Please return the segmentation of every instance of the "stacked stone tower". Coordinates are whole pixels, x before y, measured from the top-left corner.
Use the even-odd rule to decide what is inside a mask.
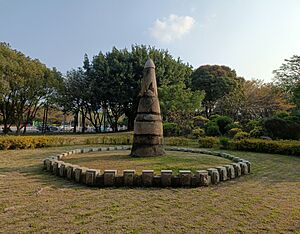
[[[158,97],[155,70],[155,66],[152,60],[149,58],[146,62],[144,67],[144,71],[141,90],[140,95],[139,93],[140,98],[137,115],[134,124],[134,137],[132,149],[131,154],[132,157],[142,157],[161,156],[165,154],[163,147],[163,129],[159,101]]]

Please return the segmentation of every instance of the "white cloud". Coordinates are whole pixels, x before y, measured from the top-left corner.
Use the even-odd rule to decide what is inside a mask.
[[[153,37],[162,42],[166,42],[167,43],[181,38],[181,37],[189,32],[193,26],[195,22],[194,18],[193,18],[189,16],[179,16],[172,14],[167,18],[163,18],[162,20],[158,19],[154,22],[153,26],[150,28],[150,32]]]

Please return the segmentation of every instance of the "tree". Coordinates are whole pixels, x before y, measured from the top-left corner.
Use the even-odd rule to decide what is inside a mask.
[[[191,80],[192,90],[205,90],[205,97],[203,103],[205,110],[206,118],[211,116],[216,104],[219,99],[228,94],[237,86],[237,76],[235,71],[230,68],[225,66],[213,65],[205,65],[201,66],[193,72],[191,76]]]
[[[238,84],[232,92],[226,95],[220,100],[216,104],[215,112],[222,115],[227,115],[233,118],[235,121],[246,122],[253,119],[269,117],[273,115],[276,111],[285,111],[294,107],[288,100],[286,93],[272,83],[265,83],[261,80],[248,80],[240,79]]]
[[[55,84],[59,83],[59,78],[55,70],[50,70],[38,60],[29,58],[22,53],[18,51],[11,49],[9,45],[1,42],[0,47],[0,73],[1,81],[0,92],[1,96],[0,103],[0,114],[1,114],[4,126],[4,133],[8,132],[12,124],[15,124],[17,128],[17,133],[19,133],[23,127],[25,133],[27,124],[31,122],[35,116],[37,111],[43,104],[48,96],[54,95]]]
[[[164,120],[177,123],[179,126],[186,125],[186,120],[192,120],[191,115],[194,115],[195,111],[200,110],[201,108],[201,103],[204,97],[204,92],[198,91],[192,92],[191,89],[187,88],[183,81],[181,81],[176,84],[165,85],[161,85],[158,89],[160,99],[160,103],[161,111]]]
[[[241,114],[244,118],[251,119],[270,117],[276,112],[286,110],[293,108],[293,106],[288,100],[284,92],[278,87],[271,83],[265,83],[260,80],[253,80],[244,82],[244,89],[245,101],[241,110]]]
[[[87,92],[88,94],[86,79],[85,81],[85,76],[83,70],[79,68],[79,69],[75,70],[75,69],[72,70],[67,72],[66,77],[64,80],[64,85],[62,89],[60,91],[60,96],[58,100],[59,105],[62,107],[64,113],[70,112],[74,114],[74,132],[76,132],[76,130],[78,123],[78,117],[80,112],[82,112],[82,119],[86,118],[85,117],[85,112],[84,105],[86,94]],[[84,124],[84,119],[83,121],[83,126]],[[84,130],[84,125],[83,127],[83,132]]]
[[[191,67],[187,64],[185,64],[179,59],[174,59],[166,50],[160,50],[142,45],[133,45],[130,52],[126,49],[120,50],[113,48],[112,51],[105,54],[101,53],[93,58],[91,65],[91,75],[95,81],[95,86],[98,91],[96,93],[99,98],[102,102],[102,106],[106,106],[105,109],[109,109],[109,113],[108,117],[112,116],[113,121],[112,125],[115,126],[119,117],[124,113],[128,119],[128,129],[132,130],[139,100],[138,94],[140,90],[140,83],[143,76],[143,71],[145,62],[150,55],[156,65],[156,74],[158,85],[170,85],[175,84],[181,81],[185,84],[189,84],[189,78],[192,71]]]
[[[295,85],[299,83],[300,79],[300,56],[295,55],[288,59],[284,59],[285,63],[282,64],[279,69],[273,71],[275,84],[282,88],[288,93],[293,93],[293,92]]]
[[[226,116],[230,116],[233,119],[237,121],[242,120],[240,119],[244,117],[241,114],[245,105],[246,98],[245,91],[245,79],[241,77],[237,77],[237,84],[231,92],[225,95],[217,101],[214,112],[220,115]]]
[[[300,80],[295,86],[293,90],[293,95],[292,100],[294,104],[299,108],[297,108],[299,111],[300,107]]]
[[[300,77],[300,56],[296,55],[293,55],[290,59],[286,59],[284,60],[285,62],[281,65],[279,69],[273,71],[275,84],[279,87],[283,89],[286,94],[289,95],[290,100],[294,102],[297,106],[298,109],[300,109]]]

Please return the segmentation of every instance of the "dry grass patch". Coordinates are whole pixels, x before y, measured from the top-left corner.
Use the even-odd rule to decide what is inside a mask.
[[[249,160],[253,163],[253,174],[211,187],[186,189],[182,188],[176,189],[145,188],[125,189],[107,189],[89,188],[77,185],[45,172],[41,171],[41,160],[45,157],[78,147],[65,147],[30,150],[0,151],[0,225],[2,233],[129,233],[270,233],[300,233],[300,158],[278,155],[235,152],[231,153]]]
[[[99,169],[103,171],[107,169],[113,169],[118,170],[118,173],[122,173],[122,170],[131,169],[135,169],[137,173],[141,173],[144,169],[153,169],[157,174],[163,169],[169,169],[177,172],[180,170],[192,170],[194,173],[196,170],[207,169],[211,167],[224,165],[232,162],[226,159],[214,156],[202,154],[189,153],[183,152],[171,152],[167,151],[167,155],[160,157],[134,158],[129,156],[130,151],[107,151],[101,152],[93,152],[82,154],[73,154],[63,161],[90,168]]]

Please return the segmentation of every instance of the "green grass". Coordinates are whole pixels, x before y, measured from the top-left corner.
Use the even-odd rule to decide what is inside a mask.
[[[0,233],[300,233],[300,158],[290,156],[241,152],[230,152],[233,154],[251,161],[253,166],[252,174],[216,186],[186,189],[182,188],[178,189],[141,188],[131,189],[119,188],[106,189],[90,188],[81,186],[42,171],[42,158],[79,147],[73,146],[65,147],[49,148],[30,150],[0,151]]]
[[[107,169],[113,169],[118,170],[118,174],[122,174],[122,170],[131,169],[135,169],[137,173],[141,174],[142,170],[149,169],[153,169],[157,174],[163,169],[169,169],[175,172],[186,169],[195,172],[196,170],[207,169],[211,167],[224,165],[232,162],[231,161],[223,158],[208,155],[191,153],[177,152],[169,152],[168,150],[166,155],[162,157],[133,158],[129,156],[130,151],[106,151],[104,152],[96,152],[81,154],[77,154],[69,156],[65,161],[70,163],[95,169],[99,169],[103,171]]]

